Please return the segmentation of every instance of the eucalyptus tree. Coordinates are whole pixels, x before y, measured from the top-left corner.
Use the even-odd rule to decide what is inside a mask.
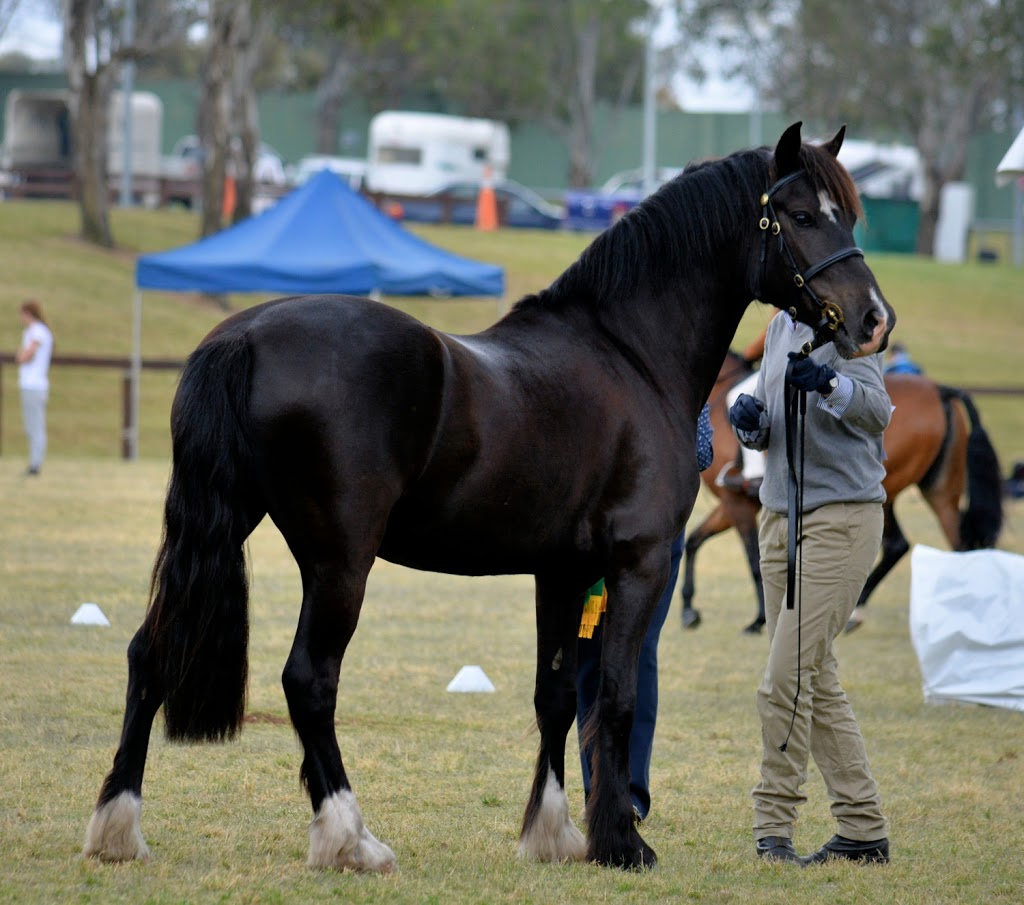
[[[188,0],[147,0],[136,4],[134,37],[126,43],[123,27],[126,8],[125,0],[61,0],[64,60],[69,87],[70,122],[74,152],[74,167],[79,190],[80,234],[87,241],[108,247],[114,245],[109,216],[110,202],[108,178],[108,123],[111,94],[118,84],[122,62],[139,58],[185,31],[193,19],[193,6]]]
[[[748,73],[766,99],[773,100],[795,118],[848,121],[854,130],[905,138],[916,146],[923,164],[924,182],[917,252],[931,255],[943,185],[964,177],[969,139],[979,128],[1004,124],[1020,114],[1024,100],[1024,0],[860,0],[855,4],[840,4],[824,0],[688,0],[693,25],[719,24],[718,36],[739,46],[762,51],[761,58],[770,58],[770,64]]]

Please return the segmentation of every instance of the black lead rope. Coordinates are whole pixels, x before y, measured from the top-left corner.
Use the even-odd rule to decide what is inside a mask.
[[[785,416],[786,444],[788,468],[788,514],[787,575],[786,610],[796,609],[797,625],[797,682],[790,725],[785,739],[779,747],[779,752],[786,752],[796,719],[801,682],[802,600],[802,542],[805,432],[806,420],[806,391],[792,386],[789,380],[795,362],[791,360],[787,365],[784,390],[786,397]],[[799,467],[797,463],[797,448],[799,448]]]

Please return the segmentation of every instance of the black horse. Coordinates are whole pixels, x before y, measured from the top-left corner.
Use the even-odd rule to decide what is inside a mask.
[[[628,786],[628,740],[634,705],[638,648],[668,574],[670,543],[686,523],[699,486],[694,454],[696,422],[745,307],[755,297],[789,308],[847,355],[884,344],[895,318],[851,237],[859,200],[849,175],[836,160],[844,131],[823,146],[802,144],[798,123],[785,131],[776,148],[741,152],[681,174],[595,240],[547,290],[521,300],[505,318],[477,336],[446,336],[378,302],[323,295],[274,301],[228,318],[202,342],[185,366],[172,410],[173,466],[148,611],[128,650],[129,678],[122,739],[87,831],[85,854],[115,861],[147,856],[139,824],[144,767],[151,724],[163,704],[167,736],[176,740],[222,740],[237,733],[243,720],[247,670],[247,581],[243,542],[267,513],[282,533],[300,569],[303,593],[297,632],[282,676],[289,712],[305,753],[300,773],[312,801],[309,866],[388,871],[395,854],[366,830],[342,762],[334,724],[340,664],[357,624],[368,574],[376,556],[415,568],[462,574],[532,573],[536,578],[537,662],[535,705],[541,745],[520,839],[520,854],[543,860],[583,859],[626,867],[652,866],[656,856],[635,829]],[[596,773],[587,811],[588,841],[572,823],[564,788],[565,739],[575,716],[576,642],[585,590],[604,576],[609,597],[598,704],[592,718]]]

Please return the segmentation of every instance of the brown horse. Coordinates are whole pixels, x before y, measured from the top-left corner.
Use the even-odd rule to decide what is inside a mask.
[[[968,393],[936,383],[925,377],[914,375],[886,375],[885,383],[895,410],[883,437],[886,458],[884,525],[880,559],[869,576],[846,631],[854,630],[863,620],[862,610],[872,592],[910,548],[895,515],[895,499],[905,489],[916,484],[939,522],[951,550],[971,550],[995,546],[1003,522],[999,461]],[[708,539],[735,526],[742,538],[758,597],[758,615],[743,631],[758,634],[765,623],[757,534],[757,513],[761,504],[755,497],[715,483],[720,470],[736,461],[740,446],[728,420],[726,397],[728,390],[752,371],[750,365],[733,351],[728,354],[709,398],[714,436],[714,461],[701,477],[718,501],[716,507],[686,539],[682,621],[685,628],[695,628],[701,622],[700,612],[692,607],[696,550]],[[960,503],[966,493],[968,507],[961,512]]]

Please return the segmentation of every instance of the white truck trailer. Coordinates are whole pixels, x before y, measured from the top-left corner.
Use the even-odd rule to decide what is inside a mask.
[[[497,182],[505,178],[509,162],[509,131],[507,125],[499,121],[419,112],[385,111],[374,116],[370,123],[366,186],[369,191],[387,194],[415,196],[427,195],[453,182],[480,182],[488,175]]]

